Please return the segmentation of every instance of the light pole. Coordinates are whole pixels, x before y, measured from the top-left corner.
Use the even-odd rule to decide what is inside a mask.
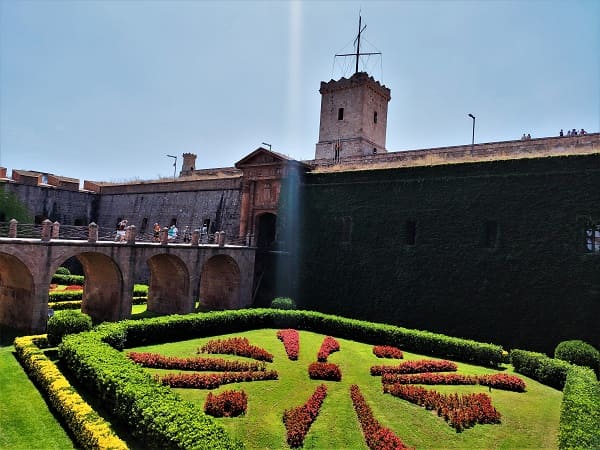
[[[167,154],[166,156],[174,159],[173,167],[174,167],[173,179],[175,180],[176,176],[176,172],[177,156]]]
[[[261,144],[269,147],[269,151],[271,151],[271,144],[265,142],[261,142],[263,143]]]
[[[473,123],[472,130],[472,141],[471,152],[471,156],[473,156],[474,139],[475,127],[475,117],[473,114],[469,113],[468,115],[471,119],[472,118]]]

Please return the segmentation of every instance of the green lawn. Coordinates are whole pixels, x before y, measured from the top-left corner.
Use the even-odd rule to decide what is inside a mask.
[[[12,343],[15,334],[5,328],[0,328],[0,449],[71,449],[75,448],[70,438],[49,409],[44,399],[27,376],[13,354],[14,350]]]
[[[502,415],[502,423],[498,425],[478,425],[459,434],[444,421],[431,412],[382,392],[380,378],[369,376],[369,366],[376,364],[392,364],[392,360],[377,359],[372,353],[372,346],[338,338],[342,350],[331,355],[329,361],[339,364],[343,375],[342,382],[327,382],[328,393],[319,416],[306,437],[304,449],[366,448],[349,395],[349,386],[354,383],[359,385],[376,418],[384,425],[392,429],[405,443],[418,449],[436,448],[495,449],[536,448],[556,448],[556,442],[562,393],[520,375],[527,382],[527,393],[519,393],[497,390],[491,392],[493,404]],[[247,336],[252,344],[261,346],[274,354],[274,362],[267,367],[278,371],[280,380],[224,385],[215,392],[230,389],[244,389],[248,395],[248,411],[244,417],[216,419],[234,436],[242,440],[248,448],[287,448],[282,415],[284,410],[303,404],[321,381],[309,380],[307,366],[316,360],[316,355],[324,335],[300,331],[300,353],[298,361],[289,361],[282,344],[276,337],[276,330],[264,329],[226,336]],[[194,356],[198,347],[209,338],[136,348],[135,350],[157,352],[167,355]],[[175,389],[182,397],[202,405],[209,391],[189,389]],[[487,388],[480,386],[429,386],[441,392],[488,392]],[[459,363],[459,373],[470,374],[493,373],[490,369]],[[405,352],[405,360],[421,359],[425,357]],[[512,368],[508,366],[507,373],[512,373]]]

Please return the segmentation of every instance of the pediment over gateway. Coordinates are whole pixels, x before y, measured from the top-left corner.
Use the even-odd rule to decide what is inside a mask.
[[[293,161],[293,159],[281,154],[259,147],[259,148],[242,159],[235,164],[235,168],[241,168],[249,166],[260,165],[283,164],[289,161]]]

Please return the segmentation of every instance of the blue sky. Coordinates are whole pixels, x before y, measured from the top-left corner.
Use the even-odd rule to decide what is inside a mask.
[[[536,137],[557,135],[561,128],[584,128],[590,132],[600,132],[600,3],[596,1],[386,1],[382,2],[190,1],[0,0],[0,165],[10,169],[30,169],[90,180],[117,181],[172,176],[172,160],[165,154],[178,155],[178,172],[184,151],[198,154],[197,168],[228,167],[267,141],[277,151],[298,159],[313,159],[318,135],[320,99],[319,82],[352,74],[350,61],[334,60],[333,54],[351,51],[360,8],[366,26],[363,50],[383,52],[383,57],[366,58],[360,66],[393,91],[388,113],[387,149],[394,151],[471,143],[471,123],[468,113],[476,115],[476,143],[518,139],[524,132]]]

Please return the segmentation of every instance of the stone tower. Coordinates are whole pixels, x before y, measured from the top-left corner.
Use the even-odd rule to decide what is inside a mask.
[[[180,172],[180,176],[187,176],[193,174],[195,168],[195,164],[197,155],[192,153],[183,153],[183,160],[182,167]]]
[[[322,96],[321,103],[319,141],[316,145],[315,159],[330,159],[337,160],[341,158],[363,156],[385,152],[388,102],[391,98],[391,91],[365,72],[358,72],[347,79],[343,77],[338,81],[321,82],[320,92]]]

